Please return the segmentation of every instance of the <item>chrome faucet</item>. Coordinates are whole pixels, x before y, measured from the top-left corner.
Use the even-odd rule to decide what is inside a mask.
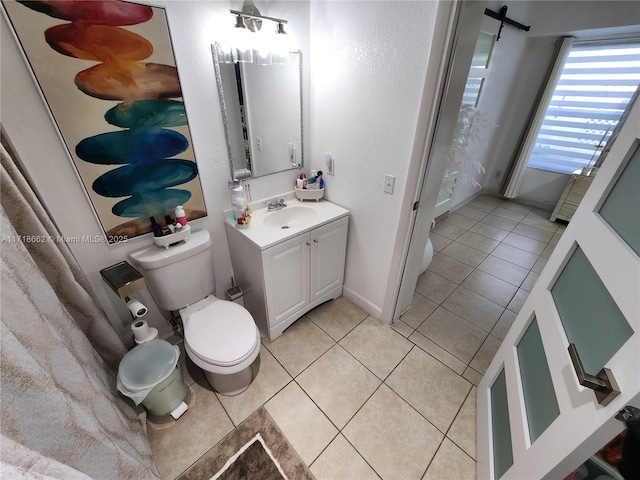
[[[272,211],[279,210],[287,206],[283,197],[279,201],[271,200],[273,201],[266,202],[267,208],[268,211]]]

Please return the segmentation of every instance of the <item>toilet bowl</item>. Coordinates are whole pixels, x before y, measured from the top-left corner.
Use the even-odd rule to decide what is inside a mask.
[[[183,323],[185,350],[192,361],[203,370],[207,379],[215,391],[224,395],[236,395],[247,389],[253,378],[252,365],[260,353],[260,335],[251,315],[244,307],[232,302],[218,299],[211,295],[204,299],[179,311]]]
[[[153,245],[130,253],[130,258],[139,269],[152,296],[160,308],[173,312],[178,312],[183,322],[185,351],[192,362],[203,370],[208,381],[215,391],[224,395],[235,395],[244,391],[255,377],[260,351],[260,333],[250,313],[241,305],[214,297],[215,283],[210,235],[206,230],[192,231],[189,241],[170,246],[166,249]]]

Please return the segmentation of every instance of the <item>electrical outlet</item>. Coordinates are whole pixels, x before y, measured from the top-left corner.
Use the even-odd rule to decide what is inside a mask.
[[[384,183],[383,190],[384,192],[389,194],[393,194],[394,187],[395,181],[395,177],[391,175],[385,173],[384,178]]]
[[[326,164],[326,168],[327,174],[332,175],[334,175],[334,163],[335,159],[330,153],[326,153],[328,154],[325,154]]]

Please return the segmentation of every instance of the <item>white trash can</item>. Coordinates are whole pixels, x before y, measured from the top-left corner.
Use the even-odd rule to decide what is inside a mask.
[[[179,418],[188,408],[184,401],[187,393],[178,361],[180,354],[179,348],[164,340],[157,339],[140,344],[127,353],[120,362],[117,377],[118,390],[124,395],[132,399],[136,405],[142,404],[149,414],[158,417],[170,414],[175,419]]]

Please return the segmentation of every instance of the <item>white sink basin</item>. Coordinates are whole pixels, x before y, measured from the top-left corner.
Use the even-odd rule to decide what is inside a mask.
[[[293,206],[289,207],[284,207],[283,209],[267,213],[262,223],[267,227],[283,229],[294,228],[303,228],[306,224],[310,224],[318,214],[313,208],[300,206]]]

